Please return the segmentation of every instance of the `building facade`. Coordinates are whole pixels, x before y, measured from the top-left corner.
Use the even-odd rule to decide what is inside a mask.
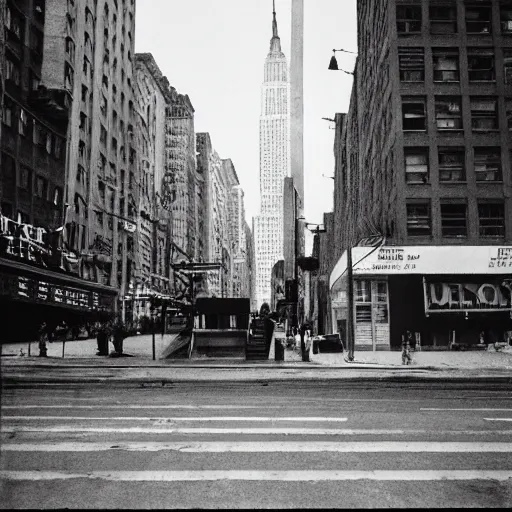
[[[355,349],[398,349],[405,331],[413,332],[417,344],[427,349],[503,341],[511,335],[510,277],[512,266],[512,176],[511,167],[512,145],[512,7],[509,2],[494,0],[471,2],[460,0],[432,2],[376,0],[358,3],[358,56],[350,105],[339,134],[335,188],[335,234],[341,255],[330,276],[334,331],[345,333],[347,317],[346,249],[353,246]]]
[[[272,27],[273,33],[270,44],[270,49],[265,61],[264,80],[261,91],[260,138],[260,214],[254,217],[253,221],[256,273],[256,296],[257,308],[264,302],[271,303],[271,275],[274,264],[283,257],[283,194],[284,178],[290,175],[290,127],[289,106],[290,90],[287,60],[281,49],[280,39],[278,35],[276,16],[274,11]]]

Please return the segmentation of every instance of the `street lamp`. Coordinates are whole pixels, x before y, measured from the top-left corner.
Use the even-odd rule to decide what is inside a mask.
[[[343,71],[344,73],[354,75],[354,72],[350,72],[339,68],[338,65],[335,55],[336,52],[342,52],[357,55],[357,53],[349,51],[342,49],[338,49],[340,50],[333,49],[333,56],[332,56],[329,64],[328,69],[331,70]]]

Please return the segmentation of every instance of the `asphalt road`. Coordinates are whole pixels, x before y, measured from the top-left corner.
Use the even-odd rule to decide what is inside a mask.
[[[184,508],[467,507],[512,507],[512,391],[510,386],[442,385],[376,383],[360,384],[306,384],[289,382],[267,384],[211,384],[128,389],[82,386],[3,390],[1,415],[0,508]]]

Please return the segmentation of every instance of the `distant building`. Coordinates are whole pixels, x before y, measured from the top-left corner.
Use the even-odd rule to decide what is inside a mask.
[[[290,90],[287,60],[281,49],[280,39],[278,35],[276,16],[273,12],[272,35],[269,52],[265,61],[264,78],[261,94],[260,139],[260,214],[253,218],[253,229],[255,249],[256,293],[257,308],[264,302],[271,303],[271,275],[274,264],[283,257],[283,179],[290,175],[290,141],[289,133],[290,127],[289,106]]]
[[[490,0],[478,2],[440,2],[360,0],[358,4],[358,56],[349,111],[345,117],[337,116],[336,171],[334,203],[335,227],[332,241],[338,256],[330,277],[333,329],[345,335],[347,318],[346,285],[346,248],[353,247],[356,350],[399,349],[405,330],[413,332],[415,339],[425,350],[505,340],[512,335],[511,305],[512,235],[512,137],[512,7],[509,2]],[[386,242],[381,248],[371,246]]]

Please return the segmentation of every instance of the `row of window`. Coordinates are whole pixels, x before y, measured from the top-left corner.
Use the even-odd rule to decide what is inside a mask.
[[[438,147],[439,182],[465,182],[467,178],[466,171],[466,149],[462,147]],[[503,177],[501,158],[501,149],[497,147],[473,147],[474,171],[476,182],[502,181]],[[404,151],[406,182],[412,184],[429,182],[429,150],[425,147],[406,147]]]
[[[20,165],[19,169],[18,184],[18,188],[42,200],[51,202],[55,207],[61,207],[63,198],[62,188],[58,186],[52,188],[51,184],[47,178],[36,173],[31,169],[24,165]],[[3,183],[16,183],[16,163],[13,157],[6,153],[2,152],[1,157],[1,175]]]
[[[499,129],[498,99],[493,96],[470,96],[469,101],[472,131],[486,131]],[[462,102],[460,96],[435,96],[435,115],[434,126],[439,131],[463,130]],[[426,97],[421,96],[403,96],[402,101],[402,126],[404,131],[427,131]],[[505,98],[505,106],[507,118],[507,128],[512,131],[512,98]]]
[[[460,64],[459,49],[450,47],[432,47],[432,77],[434,82],[443,83],[460,83]],[[495,56],[492,48],[474,48],[468,47],[467,53],[468,82],[492,82],[496,81]],[[425,82],[425,60],[423,47],[398,47],[399,63],[399,74],[401,82]],[[512,84],[512,50],[504,50],[503,71],[505,83]]]
[[[505,235],[505,211],[504,202],[478,202],[478,232],[480,237],[496,237],[503,238]],[[462,202],[458,203],[449,202],[440,205],[440,209],[441,233],[443,237],[467,237],[468,232],[467,209],[467,204]],[[421,201],[407,202],[407,236],[431,236],[432,232],[432,222],[430,201],[425,200]]]
[[[429,26],[431,34],[455,34],[459,32],[459,28],[457,20],[457,7],[454,2],[447,2],[437,3],[429,6]],[[471,5],[466,5],[464,14],[466,34],[491,34],[493,30],[492,15],[492,7],[490,2],[481,2]],[[397,32],[402,35],[407,34],[419,34],[422,30],[422,5],[397,5],[396,12]],[[500,30],[502,34],[512,34],[512,4],[504,3],[500,8]]]
[[[31,139],[34,144],[45,149],[48,155],[52,156],[57,160],[63,159],[64,145],[64,139],[54,133],[30,115],[25,109],[18,107],[10,99],[6,97],[4,103],[2,113],[2,122],[6,129],[17,130],[18,134],[28,139]]]

